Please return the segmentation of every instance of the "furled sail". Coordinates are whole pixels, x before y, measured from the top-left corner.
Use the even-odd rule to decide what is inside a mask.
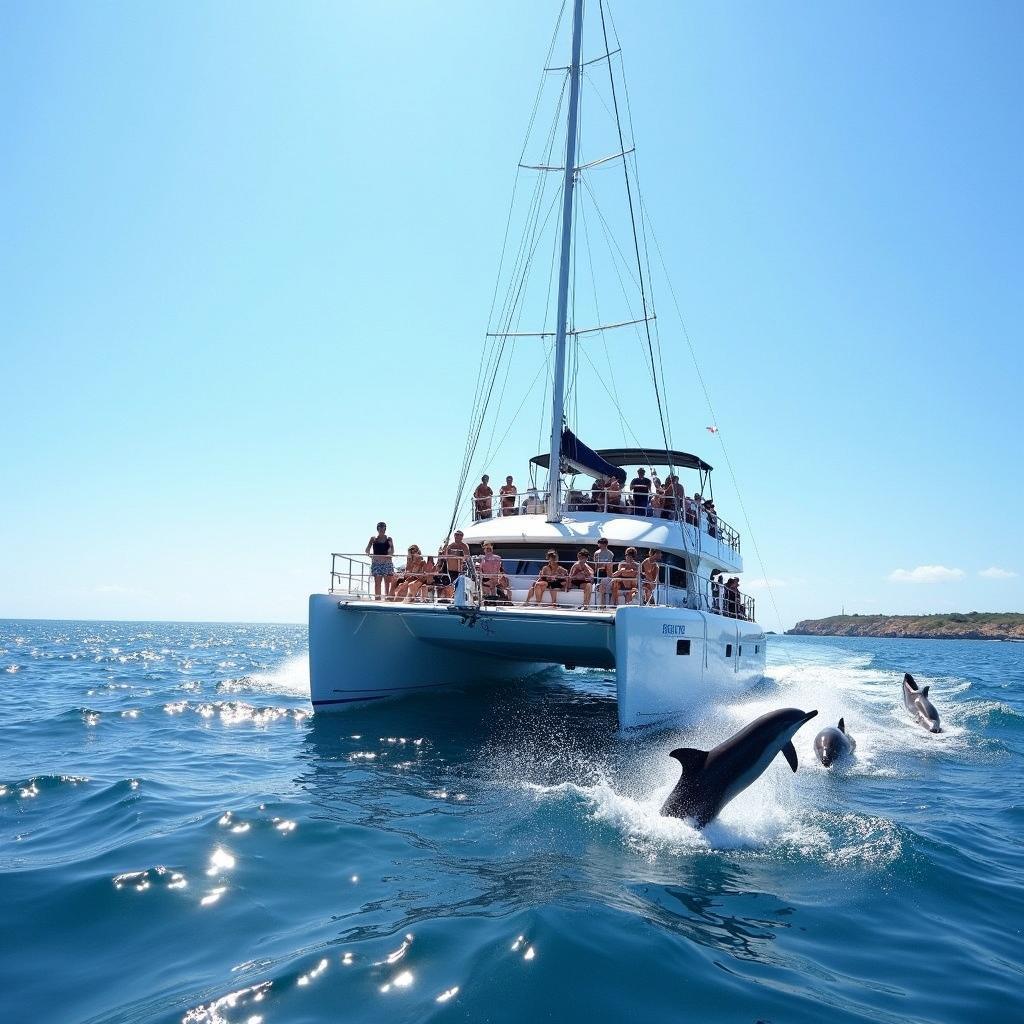
[[[627,475],[625,470],[608,462],[594,451],[582,443],[568,428],[564,428],[561,437],[561,461],[563,466],[579,473],[584,473],[596,478],[615,477],[624,485]]]

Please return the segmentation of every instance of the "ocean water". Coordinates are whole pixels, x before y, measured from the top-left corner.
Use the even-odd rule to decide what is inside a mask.
[[[35,1022],[178,1022],[198,1024],[354,1021],[619,1021],[623,1020],[967,1022],[1021,1018],[1024,977],[1024,646],[1007,643],[771,637],[768,679],[738,704],[711,707],[697,729],[635,736],[616,733],[613,683],[608,673],[558,670],[517,686],[459,691],[313,717],[308,703],[305,628],[293,626],[0,621],[0,936],[0,1020]],[[678,774],[671,747],[714,743],[759,713],[780,705],[821,712],[796,738],[801,769],[794,776],[781,759],[702,833],[657,812]],[[912,723],[901,706],[899,682],[905,669],[931,686],[946,731],[934,737]],[[813,732],[842,715],[859,746],[847,767],[826,771],[812,756]]]

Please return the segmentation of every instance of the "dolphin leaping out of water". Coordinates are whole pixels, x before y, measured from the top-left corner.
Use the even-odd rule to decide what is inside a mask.
[[[847,733],[844,719],[840,718],[837,727],[827,727],[821,730],[815,738],[814,745],[815,753],[822,765],[827,768],[841,757],[852,752],[856,747],[856,741]]]
[[[935,733],[941,732],[941,726],[938,712],[928,698],[930,686],[919,687],[911,674],[905,673],[903,681],[903,699],[905,706],[915,720],[930,732]]]
[[[796,751],[791,741],[798,729],[817,714],[816,710],[807,712],[792,707],[765,714],[710,751],[688,748],[677,748],[669,755],[679,761],[682,769],[681,777],[661,809],[661,815],[693,818],[698,828],[703,828],[718,814],[724,805],[759,778],[777,754],[782,753],[795,773],[798,766]]]

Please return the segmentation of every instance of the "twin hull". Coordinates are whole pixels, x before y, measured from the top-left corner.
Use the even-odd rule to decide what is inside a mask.
[[[317,712],[339,711],[354,704],[446,687],[527,677],[555,663],[615,670],[619,724],[626,729],[697,715],[709,702],[733,695],[761,679],[765,665],[765,635],[757,623],[681,608],[622,606],[604,613],[507,609],[478,609],[346,600],[335,595],[315,594],[310,597],[309,636],[311,699]]]

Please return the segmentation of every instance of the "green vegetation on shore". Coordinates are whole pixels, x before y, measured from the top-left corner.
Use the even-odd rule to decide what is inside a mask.
[[[894,615],[840,615],[819,619],[800,621],[786,633],[797,635],[841,636],[862,636],[900,638],[940,638],[961,639],[1024,640],[1024,614],[1017,613],[964,612],[912,616]]]

